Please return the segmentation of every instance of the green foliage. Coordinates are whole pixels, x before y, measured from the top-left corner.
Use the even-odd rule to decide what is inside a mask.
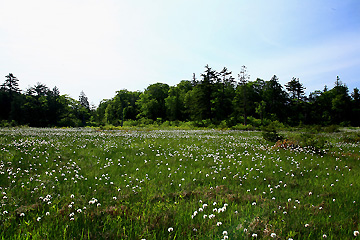
[[[167,84],[159,83],[155,83],[157,84],[151,84],[140,96],[136,103],[140,110],[140,112],[139,116],[155,120],[158,118],[166,118],[166,110],[165,99],[168,97],[169,87]]]
[[[323,127],[324,126],[318,125],[308,125],[304,127],[304,130],[309,133],[313,133],[312,134],[324,132],[331,133],[339,132],[340,130],[338,125],[331,125]]]
[[[284,139],[284,137],[278,134],[276,125],[277,125],[278,122],[274,122],[266,126],[262,127],[262,136],[266,141],[275,142],[280,141]]]
[[[325,137],[319,134],[309,133],[302,133],[296,138],[297,142],[298,145],[302,147],[309,147],[315,150],[316,151],[320,152],[325,149],[326,146],[327,148],[327,144],[328,142]]]
[[[149,85],[144,92],[123,90],[117,91],[113,98],[102,101],[97,108],[90,106],[89,101],[84,92],[80,92],[79,101],[65,95],[61,95],[59,90],[56,86],[51,90],[44,84],[38,83],[22,92],[18,86],[18,79],[12,74],[7,75],[4,83],[0,85],[0,120],[10,121],[14,120],[17,124],[39,127],[72,126],[76,127],[113,125],[114,126],[124,126],[124,122],[130,120],[137,121],[143,118],[154,120],[153,127],[159,127],[164,121],[179,122],[193,121],[196,127],[223,128],[230,128],[236,126],[240,129],[244,128],[239,124],[250,125],[256,128],[267,125],[272,121],[280,121],[284,126],[315,125],[322,125],[321,131],[336,131],[332,125],[345,126],[359,126],[360,110],[360,99],[359,89],[355,87],[354,92],[350,94],[346,85],[337,77],[334,88],[330,89],[326,86],[321,90],[312,91],[308,97],[304,96],[304,87],[298,78],[293,78],[285,85],[287,93],[275,74],[270,80],[257,79],[251,82],[245,66],[242,66],[237,83],[230,70],[225,67],[219,72],[207,65],[198,80],[194,74],[192,80],[183,80],[175,86],[170,86],[165,83],[158,83]],[[161,121],[156,120],[161,117]]]
[[[230,128],[234,130],[243,130],[250,131],[255,130],[255,127],[250,124],[245,125],[241,123],[238,124]]]
[[[346,134],[342,135],[341,140],[342,141],[346,143],[355,143],[355,144],[360,142],[360,133],[358,132],[352,132],[348,133],[344,133]]]
[[[339,127],[338,125],[329,125],[331,126],[327,126],[324,128],[324,132],[332,133],[339,132],[340,132]]]

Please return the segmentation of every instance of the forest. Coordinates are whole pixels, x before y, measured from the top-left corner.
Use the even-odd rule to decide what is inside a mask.
[[[288,126],[315,125],[327,126],[331,125],[348,126],[360,126],[360,97],[359,88],[354,88],[351,93],[346,85],[341,81],[339,76],[334,77],[334,85],[331,89],[324,85],[324,90],[317,90],[305,96],[305,87],[298,78],[294,77],[282,87],[276,74],[269,81],[258,78],[251,82],[246,66],[242,66],[240,73],[235,78],[230,70],[225,67],[219,72],[207,65],[198,79],[194,73],[192,79],[180,81],[176,86],[170,86],[165,83],[157,83],[149,85],[144,91],[129,91],[125,89],[117,91],[113,98],[101,101],[98,107],[90,106],[88,98],[82,90],[78,99],[74,99],[66,94],[60,94],[60,90],[56,87],[49,89],[44,83],[39,83],[23,91],[19,87],[19,81],[14,74],[9,73],[0,87],[0,126],[62,127],[107,126],[142,126],[153,124],[175,126],[186,124],[196,127],[214,127],[238,129],[248,129],[257,128],[275,122]]]

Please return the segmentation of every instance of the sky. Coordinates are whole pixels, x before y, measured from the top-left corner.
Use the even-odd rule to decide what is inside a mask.
[[[269,81],[273,75],[277,75],[281,84],[285,84],[295,77],[306,87],[307,94],[315,90],[322,90],[325,85],[332,89],[337,76],[348,86],[351,93],[355,87],[360,88],[360,0],[354,0],[210,0],[41,0],[0,0],[0,73],[3,77],[2,83],[8,73],[13,73],[19,80],[19,87],[24,90],[38,83],[44,84],[51,89],[56,85],[62,93],[78,100],[81,90],[85,93],[91,103],[98,105],[102,99],[112,99],[118,90],[143,91],[151,84],[159,82],[174,86],[182,80],[190,80],[194,72],[199,79],[207,65],[220,72],[226,66],[236,78],[243,65],[247,66],[251,82],[259,78]]]

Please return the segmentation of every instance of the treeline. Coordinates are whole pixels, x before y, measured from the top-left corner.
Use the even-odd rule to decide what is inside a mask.
[[[85,126],[91,118],[92,112],[87,98],[82,91],[78,100],[73,99],[67,95],[60,95],[59,89],[55,87],[51,90],[42,83],[38,83],[34,86],[29,88],[24,92],[19,89],[18,84],[19,80],[11,73],[6,76],[5,82],[1,85],[0,92],[0,114],[1,126],[8,126],[25,125],[37,127],[68,126],[76,127],[77,126]]]
[[[12,74],[8,75],[0,90],[1,110],[1,119],[7,123],[35,126],[98,126],[111,125],[116,126],[150,124],[155,123],[160,124],[166,122],[176,125],[186,122],[191,122],[193,126],[214,126],[231,127],[252,126],[256,127],[277,121],[290,126],[307,125],[329,125],[360,126],[360,100],[359,89],[355,88],[350,94],[348,87],[337,77],[333,88],[329,90],[326,85],[323,90],[316,90],[305,97],[305,88],[298,78],[293,78],[282,87],[276,74],[269,80],[258,79],[250,81],[245,65],[235,79],[231,72],[225,67],[219,72],[206,65],[204,72],[197,79],[194,73],[192,80],[183,80],[174,87],[164,83],[151,84],[143,92],[137,91],[119,90],[112,99],[103,100],[97,108],[91,108],[84,92],[80,94],[79,100],[75,100],[66,95],[60,95],[56,86],[52,91],[40,83],[22,93],[18,88],[17,79]]]

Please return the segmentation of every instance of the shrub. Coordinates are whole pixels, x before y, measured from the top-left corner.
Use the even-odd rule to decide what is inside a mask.
[[[329,126],[328,126],[324,128],[324,132],[332,133],[341,131],[339,130],[339,126],[335,125],[331,125]]]
[[[261,126],[261,119],[257,119],[251,116],[249,116],[248,119],[248,123],[252,125],[252,126],[259,127]]]
[[[311,147],[315,150],[321,151],[320,150],[324,149],[325,146],[327,142],[323,136],[315,134],[309,133],[302,133],[302,134],[298,136],[297,141],[299,146],[300,145],[302,147]]]
[[[273,123],[267,126],[262,128],[262,134],[263,138],[267,141],[274,142],[278,142],[276,141],[283,140],[284,138],[284,137],[278,134],[276,128],[274,124]]]
[[[227,129],[228,127],[227,122],[228,121],[224,120],[222,121],[218,124],[217,128],[222,129]]]
[[[250,124],[247,125],[241,124],[240,123],[232,127],[231,128],[231,129],[236,130],[247,130],[251,131],[256,129],[255,127]]]
[[[341,141],[348,143],[356,143],[360,142],[360,133],[348,133],[346,134],[341,137]]]

